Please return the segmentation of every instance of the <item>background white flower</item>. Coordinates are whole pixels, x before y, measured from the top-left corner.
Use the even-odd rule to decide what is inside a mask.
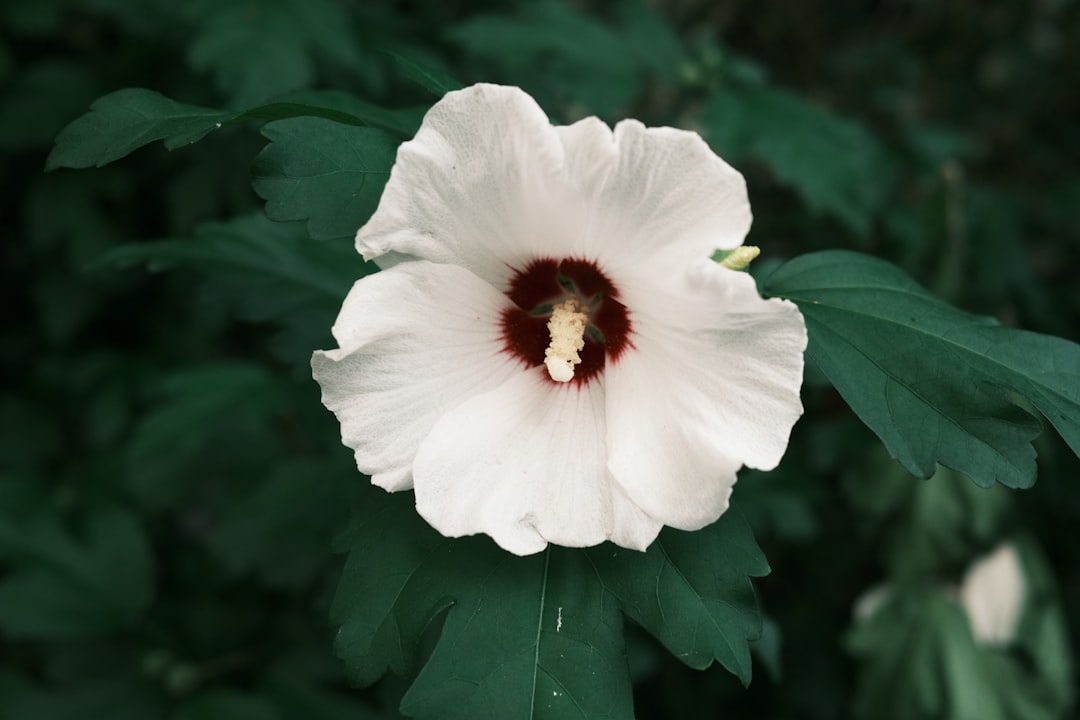
[[[1018,551],[1012,543],[1005,543],[998,547],[995,551],[972,564],[965,575],[959,590],[960,601],[969,619],[973,635],[977,642],[986,645],[1003,645],[1012,642],[1015,637],[1027,593],[1025,577]]]
[[[773,469],[785,452],[791,427],[803,411],[799,398],[807,331],[794,303],[759,297],[753,279],[709,260],[714,250],[739,247],[752,221],[744,180],[692,132],[622,121],[612,130],[595,117],[554,128],[532,98],[517,88],[479,85],[448,94],[429,111],[415,139],[402,145],[379,207],[357,236],[357,249],[384,271],[355,283],[332,330],[340,348],[315,353],[311,363],[326,405],[340,419],[343,442],[354,450],[358,467],[387,491],[415,488],[417,509],[432,526],[449,537],[485,532],[514,554],[536,553],[550,543],[586,547],[609,539],[628,548],[645,549],[664,524],[687,530],[699,529],[723,514],[740,466]]]

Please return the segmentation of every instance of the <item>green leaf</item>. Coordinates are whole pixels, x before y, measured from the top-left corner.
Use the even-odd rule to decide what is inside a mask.
[[[336,647],[354,681],[368,685],[389,669],[402,676],[415,671],[419,643],[430,623],[442,610],[449,608],[436,648],[402,701],[402,712],[420,718],[590,718],[631,717],[632,703],[621,616],[626,614],[658,637],[674,653],[691,667],[704,668],[716,659],[748,682],[750,670],[748,640],[760,635],[761,625],[748,575],[762,574],[768,569],[744,522],[732,511],[698,534],[667,531],[645,554],[605,544],[585,551],[552,546],[542,554],[521,558],[501,552],[487,538],[445,539],[421,521],[408,494],[373,499],[344,542],[351,550],[332,610],[332,621],[340,626]]]
[[[1039,421],[1016,404],[1012,392],[1024,397],[1050,420],[1073,450],[1080,454],[1080,345],[1062,339],[1004,327],[958,310],[928,293],[898,268],[884,261],[843,250],[809,254],[785,264],[765,282],[766,293],[796,301],[805,317],[809,336],[808,353],[859,416],[881,439],[892,456],[918,477],[930,477],[939,463],[963,473],[985,487],[997,481],[1012,487],[1028,487],[1035,481],[1035,453],[1029,442],[1039,433]]]
[[[408,78],[437,97],[441,97],[449,92],[461,89],[465,86],[445,71],[423,62],[412,56],[390,51],[389,54],[397,65]]]
[[[745,89],[729,88],[713,97],[703,118],[708,139],[720,155],[732,163],[749,156],[764,163],[778,180],[797,191],[812,212],[834,216],[859,235],[867,234],[891,187],[894,173],[891,161],[883,145],[864,127],[852,119],[843,117],[797,95],[772,88],[753,87]]]
[[[152,142],[163,140],[167,149],[172,150],[195,143],[220,127],[301,117],[318,117],[349,125],[372,125],[408,137],[415,133],[422,113],[417,110],[392,111],[365,102],[344,93],[332,91],[305,91],[282,97],[274,102],[256,106],[242,112],[219,110],[181,103],[150,90],[139,88],[128,88],[105,95],[92,103],[90,112],[74,120],[57,136],[55,145],[46,162],[46,169],[100,167],[119,159]]]
[[[153,593],[152,560],[147,539],[141,525],[128,513],[114,509],[100,511],[88,517],[84,534],[73,535],[61,528],[53,517],[42,517],[24,524],[16,524],[0,519],[0,556],[8,557],[15,568],[0,583],[0,628],[13,635],[46,638],[78,637],[106,633],[130,627],[140,620],[151,602]]]
[[[169,151],[196,142],[231,118],[233,113],[180,103],[155,92],[139,88],[128,88],[101,97],[92,104],[90,112],[69,124],[57,137],[56,144],[46,162],[46,169],[100,167],[123,157],[137,149],[157,140],[164,140]]]
[[[705,669],[716,659],[745,684],[749,684],[752,670],[748,641],[760,638],[762,622],[750,578],[768,575],[769,567],[755,541],[749,527],[736,510],[729,509],[719,521],[697,532],[664,531],[645,554],[606,545],[584,551],[592,560],[609,592],[619,599],[624,613],[660,640],[679,660],[696,669]]]
[[[317,239],[352,238],[374,211],[395,159],[397,141],[385,132],[372,128],[347,126],[317,118],[297,118],[269,123],[261,131],[271,142],[257,157],[253,166],[255,191],[266,200],[266,214],[275,221],[291,221],[306,220],[310,236]]]
[[[255,117],[266,121],[306,116],[321,117],[350,125],[363,125],[379,128],[409,139],[416,133],[426,112],[427,107],[418,107],[390,110],[358,98],[348,93],[331,90],[301,91],[279,98],[275,102],[246,111],[233,122],[237,123]]]

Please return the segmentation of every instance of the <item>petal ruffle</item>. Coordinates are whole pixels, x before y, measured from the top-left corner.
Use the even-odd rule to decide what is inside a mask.
[[[316,352],[312,358],[312,374],[322,388],[322,401],[340,421],[343,443],[354,450],[359,470],[372,475],[372,483],[391,491],[406,489],[412,485],[412,462],[421,443],[440,416],[469,397],[491,390],[521,371],[519,362],[503,352],[498,313],[510,304],[506,297],[463,268],[417,261],[402,264],[358,281],[347,296],[333,329],[340,349]]]
[[[622,494],[614,491],[605,464],[604,390],[598,382],[583,386],[554,386],[541,367],[518,375],[491,392],[471,398],[441,418],[421,447],[414,466],[417,510],[438,532],[453,537],[478,533],[488,533],[501,547],[520,555],[538,552],[549,542],[580,548],[597,544],[615,535],[629,546],[643,548],[657,535],[661,524],[630,504]]]
[[[795,305],[785,300],[762,300],[750,276],[713,265],[697,269],[704,277],[693,282],[694,291],[681,299],[693,330],[688,331],[645,312],[635,315],[634,349],[606,368],[609,469],[634,503],[663,523],[686,530],[697,529],[713,521],[725,510],[738,469],[743,465],[761,469],[773,469],[784,453],[793,424],[802,413],[800,394],[806,337],[805,324]]]
[[[568,208],[578,208],[580,201],[571,195],[564,173],[564,150],[546,115],[531,97],[518,88],[484,84],[449,93],[432,107],[414,139],[402,144],[376,213],[356,235],[357,248],[368,260],[388,254],[391,265],[406,256],[463,266],[496,287],[504,288],[512,267],[522,267],[536,256],[569,251],[575,239],[566,234],[579,224],[567,217]]]
[[[668,127],[648,128],[633,120],[622,121],[612,131],[596,118],[588,118],[557,131],[566,150],[566,166],[571,182],[586,208],[586,230],[576,253],[594,260],[617,280],[619,275],[641,273],[663,276],[682,269],[691,260],[709,257],[718,248],[730,249],[741,245],[752,220],[744,177],[716,155],[697,133]]]

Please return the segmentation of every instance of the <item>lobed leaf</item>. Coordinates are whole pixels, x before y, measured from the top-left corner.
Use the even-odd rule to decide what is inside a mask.
[[[687,533],[666,530],[644,554],[604,545],[584,551],[593,561],[607,588],[619,601],[625,613],[657,638],[681,661],[696,669],[705,669],[716,659],[745,684],[750,684],[752,665],[747,641],[761,637],[762,622],[750,578],[768,575],[769,567],[755,541],[751,529],[737,511],[729,510],[719,521],[697,532]]]
[[[89,112],[73,121],[57,136],[55,145],[46,162],[46,169],[100,167],[119,159],[155,141],[163,140],[167,149],[172,150],[195,143],[220,127],[301,117],[318,117],[348,125],[368,125],[399,134],[403,137],[411,136],[419,126],[421,112],[417,110],[388,110],[336,91],[308,91],[295,93],[241,112],[207,108],[178,102],[153,91],[140,88],[128,88],[111,93],[94,101]]]
[[[939,463],[961,472],[985,487],[997,482],[1013,487],[1028,487],[1035,481],[1035,453],[1030,443],[1040,430],[1039,420],[1017,405],[1010,393],[1022,395],[1051,421],[1074,452],[1080,453],[1080,346],[1067,340],[1004,327],[961,311],[928,293],[900,269],[884,261],[845,250],[807,254],[780,267],[765,283],[766,293],[796,301],[805,318],[809,335],[808,353],[859,416],[881,439],[892,456],[918,477],[930,477]]]
[[[318,118],[297,118],[267,123],[262,132],[271,142],[257,157],[253,165],[255,191],[266,200],[266,214],[275,221],[306,221],[310,236],[317,239],[352,238],[375,210],[395,158],[397,141],[387,133],[373,128],[348,126]]]
[[[46,169],[100,167],[121,158],[154,141],[163,140],[169,150],[196,142],[228,120],[233,113],[181,103],[149,90],[130,87],[101,97],[92,104],[90,112],[69,124],[58,136],[55,145],[46,162]]]
[[[449,607],[436,647],[402,701],[402,712],[420,718],[497,719],[621,718],[632,716],[631,686],[624,645],[622,614],[640,623],[686,663],[702,669],[716,659],[747,682],[750,674],[748,641],[760,635],[761,623],[748,575],[761,575],[768,569],[744,522],[733,511],[699,534],[668,531],[645,554],[605,545],[587,550],[551,547],[542,554],[521,558],[506,554],[485,538],[448,539],[433,531],[416,513],[410,496],[393,494],[367,504],[368,514],[357,521],[342,544],[351,551],[332,609],[332,621],[340,627],[335,647],[356,683],[371,684],[388,669],[403,675],[415,671],[421,639],[434,618]]]

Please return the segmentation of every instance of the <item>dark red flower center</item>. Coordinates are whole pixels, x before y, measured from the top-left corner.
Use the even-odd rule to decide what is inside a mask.
[[[576,298],[588,318],[584,339],[584,347],[579,353],[581,361],[576,367],[572,383],[585,384],[604,370],[606,362],[616,362],[625,350],[632,345],[630,338],[632,328],[628,310],[618,299],[618,290],[594,262],[581,259],[566,259],[540,258],[529,262],[523,269],[515,269],[507,294],[516,307],[505,309],[501,317],[505,351],[518,358],[529,367],[544,365],[546,351],[551,341],[548,325],[554,306],[570,298]]]

